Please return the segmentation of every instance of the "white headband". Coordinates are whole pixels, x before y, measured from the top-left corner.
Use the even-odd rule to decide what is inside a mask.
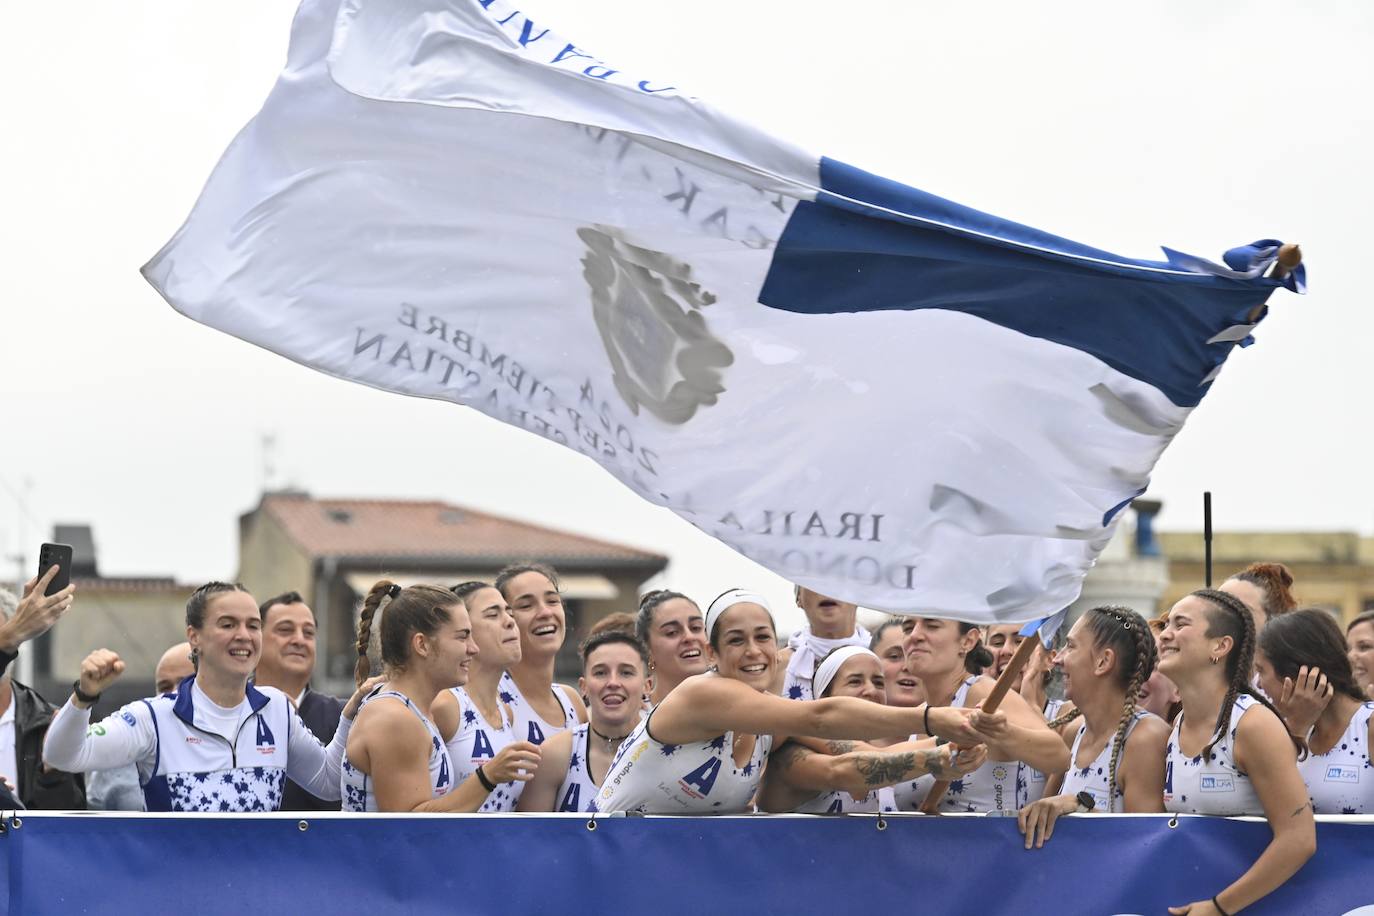
[[[766,600],[759,594],[743,589],[731,589],[718,597],[711,603],[706,612],[704,621],[708,642],[714,635],[715,628],[723,614],[733,606],[743,603],[752,603],[763,607],[776,627],[776,622],[770,607]]]
[[[850,659],[858,655],[868,655],[878,661],[878,656],[869,649],[861,646],[847,645],[838,648],[829,653],[817,667],[813,679],[813,695],[817,700],[822,697],[842,665]]]

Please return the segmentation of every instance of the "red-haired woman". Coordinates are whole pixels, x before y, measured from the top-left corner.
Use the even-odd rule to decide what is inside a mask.
[[[1291,590],[1294,580],[1288,568],[1280,563],[1255,563],[1230,577],[1218,589],[1239,598],[1252,614],[1256,633],[1262,631],[1267,621],[1271,618],[1290,611],[1298,607]]]

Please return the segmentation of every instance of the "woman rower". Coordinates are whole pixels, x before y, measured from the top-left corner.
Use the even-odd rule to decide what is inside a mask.
[[[1002,715],[924,706],[908,709],[887,707],[848,696],[809,701],[790,701],[770,693],[778,662],[776,626],[765,598],[736,588],[718,597],[707,609],[705,624],[715,670],[685,680],[625,739],[608,773],[597,802],[599,810],[653,813],[739,813],[748,810],[759,785],[763,765],[776,735],[810,735],[822,738],[860,739],[907,734],[924,728],[964,746],[982,743],[981,730],[1005,726]]]

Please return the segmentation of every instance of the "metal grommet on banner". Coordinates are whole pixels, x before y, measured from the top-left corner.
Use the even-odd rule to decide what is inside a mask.
[[[1177,828],[1179,825],[1179,819],[1177,815],[1171,817],[1167,823],[1168,828],[1173,829]]]
[[[309,825],[308,821],[304,820],[300,820],[297,825],[300,832],[305,832],[309,829]]]
[[[21,828],[23,823],[22,818],[16,815],[10,819],[10,824],[12,828],[17,830]]]
[[[597,829],[597,825],[596,821],[593,817],[586,822],[586,830],[593,832]]]
[[[876,820],[876,829],[880,832],[885,831],[888,825],[886,819],[880,815]]]

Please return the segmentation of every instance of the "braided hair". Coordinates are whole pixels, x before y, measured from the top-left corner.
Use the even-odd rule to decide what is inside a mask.
[[[1124,690],[1123,708],[1112,743],[1108,780],[1108,811],[1113,806],[1118,791],[1116,775],[1129,728],[1135,717],[1141,689],[1153,672],[1157,661],[1157,649],[1152,632],[1143,617],[1130,608],[1118,606],[1099,606],[1085,612],[1085,624],[1092,636],[1094,650],[1111,648],[1118,662],[1115,672],[1118,683]],[[1048,723],[1050,728],[1057,729],[1079,717],[1082,711],[1076,708]]]
[[[1213,736],[1200,755],[1211,761],[1213,748],[1230,729],[1234,704],[1240,695],[1250,696],[1274,713],[1288,730],[1283,716],[1263,694],[1253,689],[1251,682],[1256,644],[1256,631],[1253,617],[1244,603],[1230,594],[1213,589],[1200,589],[1192,592],[1190,596],[1202,599],[1214,606],[1206,612],[1207,624],[1205,635],[1213,639],[1228,636],[1233,639],[1233,648],[1225,657],[1225,676],[1228,687],[1219,712]],[[1301,740],[1289,735],[1300,755],[1305,751]]]
[[[410,637],[417,632],[432,636],[441,625],[451,620],[449,609],[462,601],[450,590],[430,585],[416,585],[406,588],[383,578],[376,583],[365,597],[359,623],[357,643],[358,660],[355,666],[355,684],[360,685],[372,674],[368,653],[374,621],[379,612],[385,611],[379,630],[380,653],[384,665],[393,668],[403,667],[410,659]]]

